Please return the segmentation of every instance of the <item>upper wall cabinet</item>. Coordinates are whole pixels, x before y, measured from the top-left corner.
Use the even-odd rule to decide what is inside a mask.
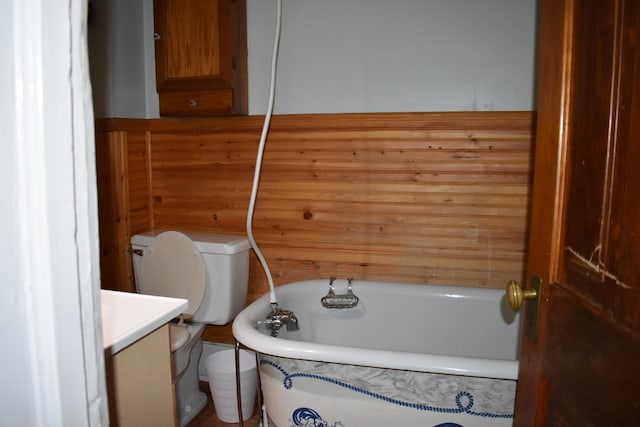
[[[159,96],[160,112],[161,116],[215,116],[247,113],[247,59],[246,36],[246,0],[154,0],[156,79]]]

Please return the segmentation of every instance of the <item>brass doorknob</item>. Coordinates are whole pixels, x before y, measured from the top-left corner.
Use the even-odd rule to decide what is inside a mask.
[[[506,296],[509,303],[511,307],[514,311],[518,311],[521,307],[525,299],[534,299],[537,297],[537,293],[535,289],[524,290],[516,280],[510,280],[507,285],[506,290]]]

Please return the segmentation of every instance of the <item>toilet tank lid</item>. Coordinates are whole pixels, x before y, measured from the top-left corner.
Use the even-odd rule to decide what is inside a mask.
[[[176,230],[188,236],[195,244],[201,253],[220,254],[236,254],[247,250],[251,247],[248,240],[245,236],[196,231],[192,231]],[[168,230],[155,230],[133,235],[130,242],[134,245],[143,246],[149,246],[155,237],[161,233]]]

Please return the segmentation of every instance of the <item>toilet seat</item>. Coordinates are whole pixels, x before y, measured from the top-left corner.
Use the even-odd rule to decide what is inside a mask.
[[[177,324],[171,323],[170,326],[171,352],[174,352],[181,347],[187,342],[190,337],[190,334],[185,324]]]
[[[199,250],[195,244],[188,236],[176,231],[166,231],[156,236],[144,252],[142,264],[141,282],[139,286],[141,293],[162,296],[187,299],[190,306],[185,310],[184,314],[192,317],[201,304],[205,289],[205,265]]]

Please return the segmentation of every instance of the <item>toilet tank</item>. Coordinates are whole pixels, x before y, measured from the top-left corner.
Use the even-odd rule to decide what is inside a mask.
[[[247,294],[249,269],[249,241],[243,236],[205,232],[179,231],[191,239],[201,254],[205,268],[205,284],[202,299],[191,320],[195,322],[217,325],[222,325],[230,322],[245,307]],[[136,285],[140,293],[139,285],[144,253],[151,245],[156,236],[167,230],[154,230],[134,235],[131,240],[132,246],[134,273]]]

